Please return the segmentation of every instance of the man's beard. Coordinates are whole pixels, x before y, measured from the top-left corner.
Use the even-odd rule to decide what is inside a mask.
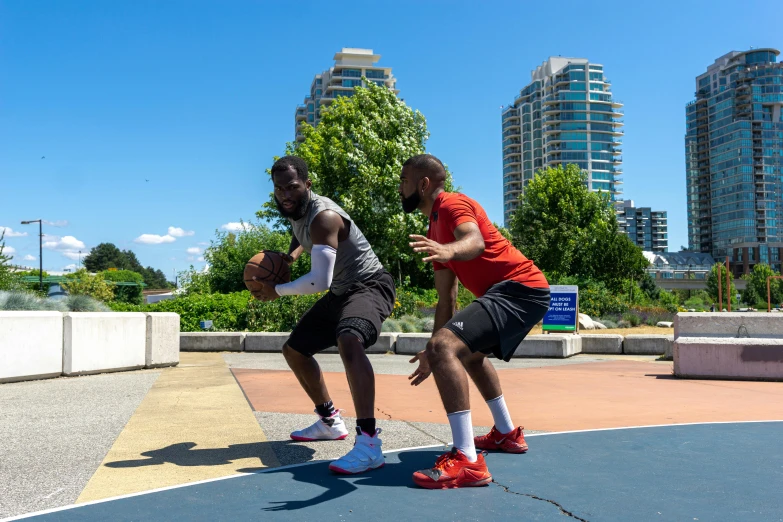
[[[410,196],[402,198],[402,207],[405,213],[411,213],[415,211],[419,206],[421,202],[421,196],[418,191],[414,191]]]
[[[299,220],[306,214],[309,202],[310,202],[310,192],[308,191],[307,195],[297,202],[295,207],[290,211],[285,209],[276,197],[274,199],[278,210],[283,217],[295,220]]]

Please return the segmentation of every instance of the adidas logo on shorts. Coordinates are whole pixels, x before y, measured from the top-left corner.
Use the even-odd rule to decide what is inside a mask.
[[[461,330],[463,330],[463,322],[453,322],[452,324]]]

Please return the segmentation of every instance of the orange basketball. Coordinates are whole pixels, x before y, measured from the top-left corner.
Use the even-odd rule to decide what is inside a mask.
[[[284,259],[278,252],[270,251],[264,251],[255,255],[246,263],[243,278],[246,286],[251,292],[256,291],[261,289],[261,285],[253,280],[254,277],[261,281],[268,281],[278,284],[290,282],[291,275],[289,266]]]

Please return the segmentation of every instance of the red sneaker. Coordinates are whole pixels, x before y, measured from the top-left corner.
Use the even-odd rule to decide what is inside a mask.
[[[486,450],[496,450],[511,453],[524,453],[528,450],[528,446],[524,438],[523,431],[524,428],[520,426],[511,432],[506,434],[501,434],[494,425],[489,433],[483,436],[474,437],[474,444],[477,449]]]
[[[453,447],[451,451],[437,458],[434,468],[417,471],[413,475],[413,480],[418,486],[429,489],[441,489],[483,486],[488,485],[493,479],[488,471],[483,454],[479,453],[477,462],[470,462],[462,452]]]

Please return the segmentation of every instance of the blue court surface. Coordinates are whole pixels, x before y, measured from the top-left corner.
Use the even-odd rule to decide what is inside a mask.
[[[431,491],[414,487],[410,475],[417,469],[430,467],[444,448],[427,448],[388,453],[386,467],[359,476],[347,477],[330,474],[326,462],[314,462],[74,507],[36,515],[27,520],[101,521],[248,520],[431,520],[525,520],[682,521],[771,521],[783,520],[783,423],[779,422],[702,424],[590,431],[529,436],[530,451],[526,455],[489,454],[488,465],[495,482],[483,488]]]

